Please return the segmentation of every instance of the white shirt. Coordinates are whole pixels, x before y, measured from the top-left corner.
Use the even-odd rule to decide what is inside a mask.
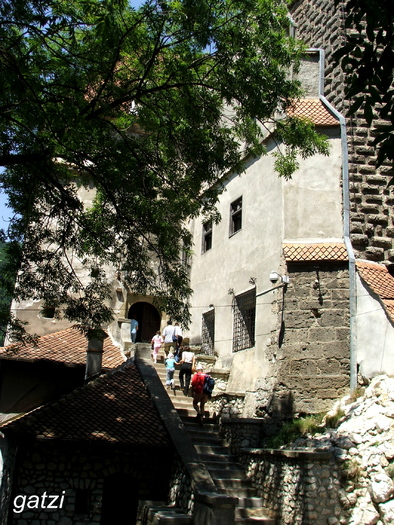
[[[167,325],[163,332],[164,342],[167,343],[172,343],[173,341],[173,336],[175,333],[175,327],[172,325]]]
[[[182,354],[181,361],[185,362],[183,363],[188,363],[192,364],[194,356],[194,353],[192,352],[184,351]]]

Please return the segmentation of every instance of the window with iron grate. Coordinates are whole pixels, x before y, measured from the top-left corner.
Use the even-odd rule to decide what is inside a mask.
[[[234,297],[233,304],[233,353],[244,349],[253,347],[255,344],[255,328],[256,306],[256,291],[254,287],[253,289]]]
[[[207,355],[214,355],[215,328],[215,310],[213,309],[209,311],[202,314],[202,352]]]

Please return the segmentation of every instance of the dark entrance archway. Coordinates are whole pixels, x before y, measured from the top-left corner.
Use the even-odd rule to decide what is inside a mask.
[[[139,327],[137,333],[137,342],[150,342],[155,333],[160,329],[161,317],[157,309],[149,303],[141,301],[133,304],[128,311],[128,317],[130,320],[133,316],[138,321]]]
[[[104,479],[102,513],[100,525],[134,525],[136,522],[136,518],[138,506],[138,481],[130,475],[124,474],[113,474]]]

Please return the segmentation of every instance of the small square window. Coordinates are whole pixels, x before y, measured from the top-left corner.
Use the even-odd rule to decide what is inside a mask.
[[[212,248],[212,221],[207,221],[207,222],[203,224],[202,246],[202,253],[204,253]]]
[[[230,208],[230,236],[238,232],[242,227],[242,196],[235,201],[231,203]]]
[[[41,316],[44,318],[48,318],[53,319],[55,316],[55,308],[50,306],[48,306],[46,305],[42,307],[41,312]]]

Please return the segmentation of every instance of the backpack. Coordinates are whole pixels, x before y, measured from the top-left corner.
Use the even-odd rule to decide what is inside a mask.
[[[205,394],[211,395],[214,388],[215,382],[215,381],[211,376],[207,375],[206,375],[204,383],[203,392]]]

